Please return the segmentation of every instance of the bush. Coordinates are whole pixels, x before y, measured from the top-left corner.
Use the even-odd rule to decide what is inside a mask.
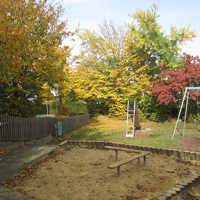
[[[88,113],[87,109],[87,105],[82,102],[81,100],[76,100],[78,101],[69,101],[64,104],[64,106],[63,106],[66,111],[66,113],[70,116],[81,114],[86,113]]]
[[[145,118],[150,120],[153,121],[158,122],[167,120],[171,117],[177,117],[178,111],[178,109],[172,104],[167,105],[169,106],[161,105],[157,104],[156,99],[157,98],[152,98],[146,95],[147,96],[142,96],[138,103],[138,105],[143,114]]]
[[[98,102],[94,100],[89,100],[91,101],[87,101],[87,109],[90,117],[93,117],[98,115],[99,114],[107,115],[109,112],[109,108],[106,104],[102,102]]]

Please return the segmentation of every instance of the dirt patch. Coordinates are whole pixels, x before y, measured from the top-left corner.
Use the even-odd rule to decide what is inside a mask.
[[[145,138],[149,137],[151,130],[150,128],[142,128],[141,130],[137,130],[135,133],[135,138]]]
[[[180,139],[180,141],[181,149],[185,150],[196,151],[200,151],[200,135],[199,137],[195,136],[186,136]]]
[[[110,200],[135,200],[139,199],[143,200],[152,199],[170,189],[195,172],[199,168],[178,162],[172,157],[161,155],[149,155],[145,167],[142,162],[139,164],[135,161],[121,167],[121,175],[118,177],[115,169],[112,170],[107,168],[108,165],[114,162],[115,156],[113,151],[109,150],[105,150],[81,148],[75,148],[71,149],[40,165],[40,166],[31,176],[24,179],[23,182],[16,184],[18,185],[14,188],[19,191],[24,192],[38,199],[45,200],[49,199],[54,200],[72,199],[75,200],[97,200],[101,199]],[[119,160],[129,157],[134,154],[123,152],[119,152]]]

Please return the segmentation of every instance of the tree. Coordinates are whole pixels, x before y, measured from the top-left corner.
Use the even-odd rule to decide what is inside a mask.
[[[147,89],[151,92],[151,103],[144,102],[144,109],[149,116],[152,120],[156,121],[170,117],[177,117],[178,112],[180,108],[181,103],[185,89],[185,87],[194,86],[199,86],[200,74],[200,59],[197,57],[193,57],[189,55],[184,54],[183,59],[184,65],[179,65],[174,69],[169,71],[166,65],[160,65],[161,71],[159,78],[155,81],[152,80],[151,87]],[[200,94],[198,91],[192,90],[190,92],[190,113],[196,116],[197,112],[197,106],[196,102],[197,98]]]
[[[157,8],[154,4],[151,8],[145,11],[139,10],[134,14],[129,16],[134,20],[129,24],[129,28],[127,40],[127,46],[128,50],[133,56],[140,57],[139,61],[138,66],[145,65],[149,65],[149,70],[148,74],[152,76],[152,79],[156,79],[160,72],[159,65],[165,63],[168,67],[168,69],[173,69],[180,61],[178,57],[180,50],[180,44],[195,37],[195,33],[189,29],[191,27],[184,27],[179,30],[175,27],[171,27],[171,31],[169,35],[165,35],[162,31],[162,27],[158,24],[157,20],[159,17],[157,10]]]
[[[139,68],[135,67],[136,59],[134,58],[129,59],[129,63],[125,62],[127,57],[127,53],[124,47],[125,41],[126,33],[122,31],[118,31],[116,27],[111,23],[106,22],[101,28],[101,32],[100,34],[87,30],[81,34],[82,43],[83,49],[82,54],[79,58],[79,64],[76,69],[75,76],[75,90],[78,95],[89,103],[98,104],[102,109],[102,104],[104,105],[110,114],[119,115],[123,115],[126,108],[126,102],[130,96],[135,96],[139,93],[141,93],[148,84],[148,78],[145,73],[146,66],[142,66]]]
[[[32,116],[37,112],[36,108],[40,107],[42,100],[40,94],[42,90],[42,86],[47,82],[51,87],[54,83],[58,82],[63,72],[63,65],[58,65],[57,60],[62,56],[58,51],[63,39],[67,36],[71,35],[71,32],[66,30],[66,23],[61,21],[60,18],[63,9],[59,6],[49,4],[46,0],[38,0],[40,1],[32,0],[27,1],[25,0],[2,0],[0,4],[0,57],[4,59],[0,59],[0,84],[3,86],[0,91],[3,96],[1,100],[0,111],[22,116]],[[65,49],[68,53],[69,53],[69,49]]]
[[[149,80],[156,80],[160,73],[160,69],[159,65],[163,63],[167,64],[169,70],[174,68],[179,61],[178,56],[179,50],[179,44],[194,37],[195,34],[188,28],[183,28],[179,30],[173,27],[169,36],[163,33],[160,26],[157,21],[158,18],[157,9],[154,5],[152,8],[145,11],[139,11],[132,15],[133,22],[129,24],[128,28],[120,29],[116,27],[110,22],[106,22],[100,27],[100,31],[97,32],[86,30],[80,35],[82,42],[82,51],[79,57],[79,63],[75,75],[75,90],[80,97],[88,101],[92,100],[94,104],[105,105],[109,113],[117,115],[122,115],[126,108],[126,103],[129,98],[140,99],[142,94],[149,85]]]
[[[197,57],[193,57],[189,55],[184,54],[183,61],[184,59],[185,65],[186,66],[178,66],[173,70],[166,70],[166,65],[161,65],[161,72],[158,80],[152,82],[152,85],[150,89],[151,91],[151,97],[155,96],[157,97],[157,101],[159,104],[163,104],[167,105],[171,103],[177,103],[178,100],[182,99],[184,91],[185,91],[185,87],[194,86],[199,86],[200,76],[200,59]],[[191,97],[194,101],[195,100],[197,95],[200,93],[196,91],[192,91],[191,93]]]

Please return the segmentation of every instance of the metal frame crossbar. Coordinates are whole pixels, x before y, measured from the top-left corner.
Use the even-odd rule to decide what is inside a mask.
[[[189,95],[189,90],[200,90],[200,87],[186,87],[185,90],[181,105],[178,116],[175,126],[171,139],[173,139],[176,133],[177,128],[178,124],[181,114],[185,100],[186,100],[185,116],[184,117],[184,125],[182,134],[184,137],[186,125],[186,121],[188,109]]]

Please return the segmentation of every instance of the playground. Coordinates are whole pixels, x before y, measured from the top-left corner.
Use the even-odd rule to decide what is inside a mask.
[[[51,200],[66,199],[83,200],[104,199],[109,200],[114,199],[119,200],[148,199],[152,199],[172,188],[177,184],[182,182],[198,170],[198,167],[193,166],[177,161],[174,157],[170,156],[153,154],[149,155],[146,160],[146,165],[142,162],[133,161],[125,165],[121,166],[121,174],[118,176],[115,169],[110,169],[107,167],[115,161],[115,153],[111,150],[80,147],[69,147],[66,149],[63,148],[63,153],[58,155],[54,158],[42,163],[37,170],[29,176],[18,182],[16,187],[14,189],[33,197],[44,200],[51,199]],[[118,155],[118,159],[121,160],[128,158],[134,154],[122,151],[120,151]]]
[[[89,124],[66,135],[63,135],[62,140],[66,141],[74,141],[75,146],[69,144],[65,147],[61,147],[54,157],[48,156],[43,159],[29,168],[25,169],[19,173],[12,179],[5,182],[5,186],[9,187],[21,193],[38,199],[45,200],[50,199],[55,200],[68,198],[77,200],[104,199],[109,200],[113,199],[126,200],[144,199],[148,200],[152,200],[161,195],[186,182],[190,181],[192,177],[199,173],[199,153],[195,154],[195,160],[193,153],[200,151],[200,145],[199,124],[193,121],[187,120],[187,106],[188,96],[186,92],[182,105],[186,100],[186,107],[184,120],[180,120],[180,113],[177,120],[173,119],[161,123],[144,120],[140,121],[141,130],[133,131],[127,132],[127,119],[122,119],[100,115],[96,117],[91,118]],[[196,191],[199,185],[190,191],[186,190],[189,193],[182,193],[175,197],[176,200],[190,196],[199,196]],[[82,141],[96,141],[98,142],[105,141],[105,146],[81,146],[84,142]],[[173,154],[173,156],[167,153],[172,149],[176,149],[175,152],[181,152],[186,151],[181,156]],[[109,146],[109,141],[113,144],[120,143],[122,146],[113,145]],[[136,145],[136,149],[124,144]],[[156,153],[151,151],[151,147],[157,149]],[[133,129],[132,119],[128,119]],[[62,146],[59,139],[58,146]],[[78,139],[78,144],[75,144]],[[138,150],[137,148],[143,146]]]
[[[136,130],[134,138],[129,138],[125,137],[126,124],[126,120],[122,120],[115,118],[108,118],[110,117],[100,115],[100,116],[91,119],[89,124],[85,126],[80,129],[73,131],[68,139],[77,140],[90,140],[95,141],[95,140],[116,142],[130,144],[146,146],[162,148],[166,148],[175,149],[195,151],[200,151],[200,134],[198,129],[186,129],[184,137],[181,134],[181,132],[177,132],[174,138],[172,140],[171,138],[174,128],[176,121],[173,119],[163,122],[159,123],[145,120],[140,122],[141,126],[141,130]],[[191,128],[197,125],[189,121],[187,124],[187,128]],[[178,124],[179,130],[182,130],[183,122]]]
[[[156,1],[158,5],[151,1],[82,1],[14,0],[0,2],[1,20],[0,42],[1,46],[0,55],[3,59],[0,60],[0,88],[1,92],[0,105],[0,199],[7,200],[100,200],[164,200],[168,199],[179,200],[200,199],[199,189],[200,181],[200,58],[199,47],[200,43],[198,31],[192,29],[199,26],[198,6],[187,1],[182,1],[180,5],[173,2]],[[180,25],[183,20],[184,26]]]

